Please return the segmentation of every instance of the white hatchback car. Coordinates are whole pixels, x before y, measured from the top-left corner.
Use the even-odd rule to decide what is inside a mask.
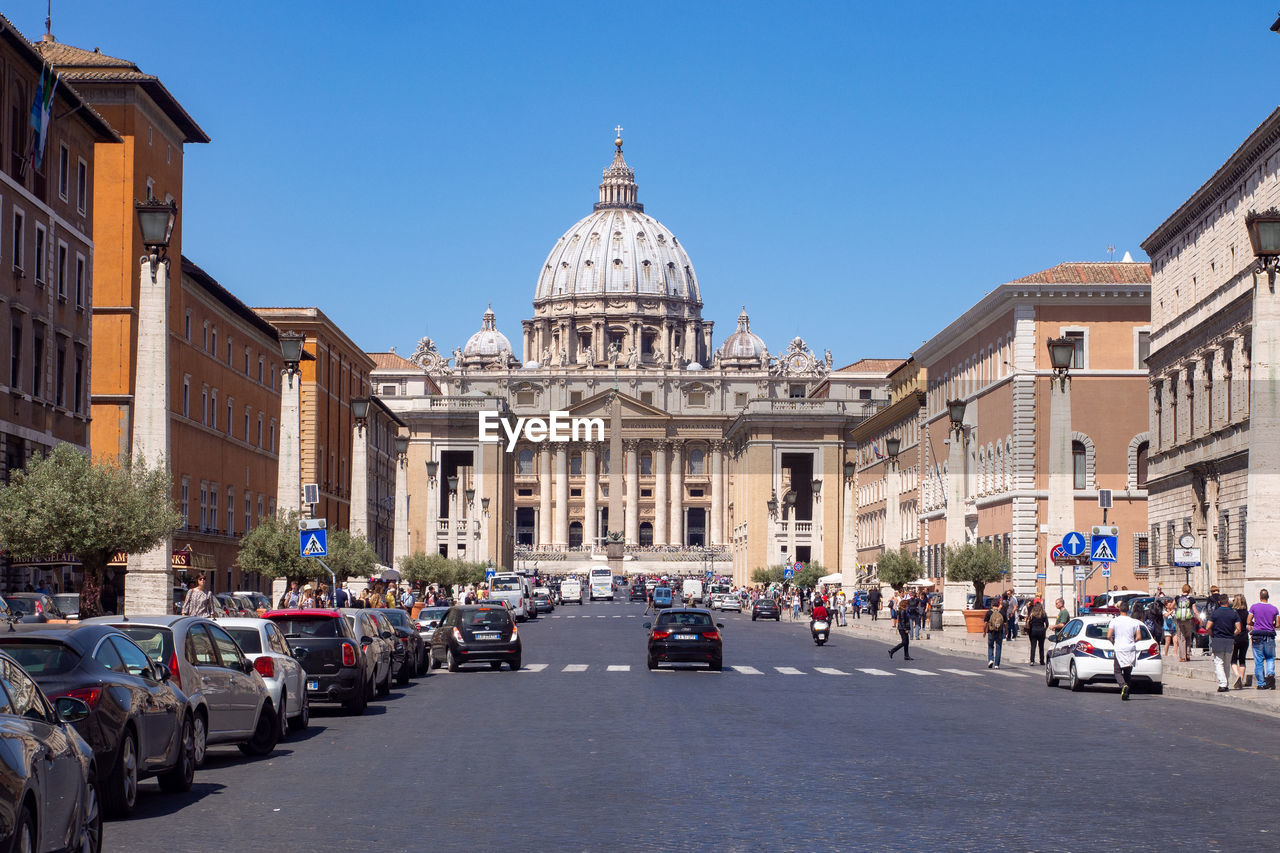
[[[1081,616],[1071,620],[1062,631],[1047,637],[1045,674],[1047,686],[1056,687],[1060,680],[1065,680],[1072,691],[1081,691],[1086,684],[1097,682],[1115,684],[1114,655],[1113,645],[1107,638],[1108,627],[1114,616],[1107,614]],[[1163,669],[1159,646],[1143,624],[1138,643],[1138,658],[1131,674],[1131,679],[1135,686],[1145,686],[1153,693],[1163,693],[1162,677]]]
[[[287,730],[304,731],[309,727],[309,706],[305,684],[305,670],[295,658],[285,636],[276,624],[270,620],[253,617],[225,617],[217,620],[218,625],[231,635],[265,683],[275,708],[284,708],[284,719],[279,727],[282,741]]]

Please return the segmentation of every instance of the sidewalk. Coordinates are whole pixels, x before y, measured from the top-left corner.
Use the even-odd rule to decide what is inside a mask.
[[[1268,715],[1280,717],[1280,691],[1257,691],[1253,685],[1253,666],[1251,658],[1246,668],[1246,688],[1218,694],[1212,658],[1203,656],[1197,649],[1190,662],[1184,663],[1164,657],[1164,694],[1213,702]],[[912,646],[936,652],[973,658],[985,666],[987,650],[985,635],[967,633],[961,627],[925,633],[928,639],[912,640]],[[834,627],[832,632],[897,645],[899,638],[886,614],[874,621],[864,614],[861,619],[849,619],[847,625]],[[1025,664],[1030,645],[1021,632],[1018,639],[1005,642],[1003,652],[1004,665],[1012,664],[1021,669],[1032,670]],[[1033,669],[1042,676],[1042,670],[1038,666]],[[807,619],[802,618],[801,624],[807,627]]]

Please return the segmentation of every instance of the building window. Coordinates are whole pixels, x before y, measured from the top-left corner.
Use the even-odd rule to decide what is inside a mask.
[[[1148,471],[1148,464],[1149,442],[1144,441],[1138,445],[1136,456],[1136,484],[1139,489],[1145,489],[1147,485]]]
[[[256,426],[256,444],[259,448],[263,448],[263,415],[259,413]]]
[[[639,462],[640,474],[644,476],[652,475],[653,471],[652,472],[653,458],[651,453],[645,453],[640,456]]]
[[[227,511],[227,527],[226,532],[228,536],[235,536],[234,511],[235,506],[234,499],[234,489],[228,487],[226,495],[227,499],[226,503]]]
[[[518,391],[516,395],[516,404],[522,406],[532,406],[535,402],[535,395],[533,391]]]
[[[68,248],[66,244],[60,242],[57,249],[56,275],[57,285],[57,295],[60,301],[65,301],[67,296],[68,260]]]
[[[260,520],[264,515],[264,497],[260,494],[257,499],[257,516]]]
[[[1141,370],[1146,369],[1146,363],[1150,353],[1150,342],[1151,332],[1148,330],[1137,330],[1136,336],[1135,368]]]
[[[246,407],[244,411],[243,426],[243,432],[242,437],[245,442],[248,443],[250,439],[250,422],[251,412],[250,407]]]
[[[73,400],[73,412],[77,414],[82,412],[84,382],[83,384],[84,356],[81,348],[77,345],[76,350],[73,386],[74,399]]]
[[[217,483],[210,485],[209,494],[209,530],[216,533],[219,529],[218,515],[219,501],[219,488]]]
[[[789,398],[796,399],[800,399],[805,397],[805,386],[802,384],[793,384],[789,386]]]
[[[639,546],[648,547],[653,545],[653,527],[650,522],[646,521],[639,524]]]
[[[1153,561],[1159,558],[1160,554],[1160,548],[1159,539],[1160,527],[1158,523],[1154,523],[1150,525],[1149,543],[1150,554]]]
[[[1243,560],[1246,556],[1246,532],[1247,508],[1242,507],[1239,511],[1238,533],[1239,553],[1239,557]]]
[[[276,424],[274,419],[272,419],[269,428],[269,451],[273,453],[275,452],[275,446]],[[330,460],[332,463],[332,453]]]
[[[65,201],[68,197],[70,178],[70,154],[69,150],[65,144],[60,144],[59,148],[58,171],[58,194],[61,199]]]
[[[735,403],[735,407],[741,408],[746,406],[748,403],[748,394],[745,392],[736,392],[734,397]]]
[[[45,267],[46,263],[45,254],[46,232],[44,227],[37,224],[35,228],[35,236],[34,275],[36,283],[41,286],[46,282],[46,272]]]
[[[202,347],[207,353],[209,349],[209,334],[210,330],[208,322],[204,322],[202,325]]]
[[[45,397],[44,378],[44,347],[45,341],[44,332],[40,324],[33,324],[33,357],[31,394],[37,398]]]
[[[85,160],[79,158],[77,170],[77,208],[79,212],[85,213],[87,206],[88,165]]]
[[[574,453],[570,458],[570,475],[575,476],[580,476],[582,473],[582,455]]]
[[[395,396],[397,393],[397,387],[394,385],[383,385],[381,388],[381,396]]]
[[[252,528],[252,503],[250,494],[246,494],[244,498],[244,522],[243,531],[247,534]]]
[[[1074,488],[1080,490],[1087,488],[1086,483],[1086,449],[1084,444],[1079,441],[1073,441],[1071,447],[1072,453]]]
[[[703,391],[692,391],[688,393],[688,404],[692,407],[702,407],[706,406],[706,393]]]
[[[208,424],[208,400],[209,394],[207,386],[202,388],[202,409],[201,422],[204,426]]]
[[[1073,355],[1070,367],[1073,369],[1082,369],[1086,366],[1085,333],[1083,330],[1071,330],[1064,332],[1064,337],[1072,340],[1073,344]]]
[[[1219,516],[1218,523],[1218,537],[1217,552],[1219,561],[1225,561],[1228,559],[1229,549],[1230,511],[1222,511]]]
[[[700,449],[694,449],[690,451],[688,463],[689,465],[689,474],[693,476],[699,476],[704,474],[704,452]]]
[[[85,305],[85,281],[86,267],[84,255],[77,254],[76,258],[75,279],[75,306],[82,309]]]
[[[233,338],[229,335],[226,342],[226,362],[229,368],[231,367],[233,362]]]
[[[155,180],[149,176],[146,180],[145,192],[146,200],[151,200],[155,198]],[[151,128],[148,128],[148,144],[150,144],[150,140]]]
[[[218,406],[218,392],[216,388],[212,390],[211,395],[210,426],[216,430],[218,424],[217,420]]]
[[[260,356],[258,359],[257,381],[262,384],[264,380],[264,359]]]
[[[570,391],[570,403],[575,404],[580,403],[582,399],[582,391]]]
[[[653,404],[653,391],[640,391],[640,399],[642,403],[649,405]]]
[[[1177,538],[1177,526],[1175,521],[1171,520],[1167,522],[1165,547],[1166,555],[1166,565],[1174,565],[1174,551]]]
[[[229,397],[226,404],[226,413],[225,426],[228,436],[233,436],[233,407],[234,399]]]
[[[250,347],[245,347],[244,352],[244,372],[245,376],[250,376]]]
[[[57,347],[55,359],[55,387],[54,391],[55,405],[59,407],[65,407],[65,377],[67,352],[65,343],[60,339]]]
[[[189,503],[190,497],[190,483],[189,478],[184,476],[181,482],[181,496],[180,509],[183,527],[188,529],[190,525]]]
[[[9,384],[15,390],[20,390],[22,334],[21,317],[15,314],[11,328],[11,366]]]
[[[182,402],[182,413],[184,417],[190,417],[190,378],[185,376],[183,381]]]
[[[192,329],[191,313],[188,309],[185,314],[184,335],[186,341],[191,342],[191,327]]]
[[[1150,554],[1148,538],[1145,534],[1135,534],[1135,542],[1134,565],[1136,571],[1143,572],[1149,570],[1150,560]]]
[[[519,453],[517,459],[517,474],[522,475],[531,475],[534,473],[533,468],[533,452],[529,449],[522,449]]]
[[[13,216],[12,240],[13,244],[13,267],[20,272],[24,269],[25,247],[25,222],[23,213],[15,209]]]
[[[208,352],[216,358],[218,347],[218,331],[215,325],[211,330],[210,347],[209,345]]]
[[[870,400],[872,395],[871,389],[859,389],[859,400]]]
[[[202,532],[207,530],[208,516],[208,482],[202,481],[200,485],[200,523],[199,528]]]

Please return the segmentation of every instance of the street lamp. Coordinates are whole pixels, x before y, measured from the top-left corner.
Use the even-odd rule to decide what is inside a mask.
[[[351,410],[354,417],[360,426],[364,426],[367,418],[370,402],[369,397],[357,397],[352,399],[351,404]]]
[[[166,256],[176,218],[176,202],[170,201],[166,202],[158,199],[149,199],[145,201],[134,202],[144,245],[152,258],[162,258]]]
[[[1258,273],[1266,271],[1274,273],[1280,268],[1280,210],[1274,206],[1261,213],[1251,209],[1247,214],[1245,220],[1256,261],[1255,268]]]
[[[484,512],[487,518],[491,500],[490,497],[481,497],[481,504],[482,512]]]
[[[961,399],[947,401],[947,408],[952,430],[958,430],[962,429],[967,403]]]
[[[474,505],[475,492],[475,488],[469,488],[464,491],[466,502],[469,506]]]
[[[410,440],[408,436],[402,436],[398,435],[394,440],[396,453],[397,457],[401,460],[406,459]]]
[[[843,470],[845,478],[851,482],[856,477],[856,467],[855,463],[851,461],[844,462]]]
[[[890,437],[885,440],[886,452],[889,459],[896,461],[901,448],[901,439],[896,437]]]
[[[771,494],[770,498],[767,502],[767,507],[771,517],[776,517],[778,513],[779,503],[775,489]]]
[[[303,357],[303,347],[305,340],[305,334],[294,332],[281,332],[279,336],[280,348],[287,372],[291,375],[297,372],[300,363]]]
[[[452,475],[447,478],[448,489],[451,494],[457,492],[458,478],[456,475]]]
[[[425,463],[427,477],[430,482],[434,484],[437,475],[439,463],[434,460],[430,460]]]
[[[819,477],[814,477],[811,482],[811,489],[815,496],[820,494],[822,485],[822,481]]]
[[[1047,344],[1051,366],[1060,377],[1065,376],[1071,367],[1075,354],[1075,339],[1064,337],[1047,339]]]

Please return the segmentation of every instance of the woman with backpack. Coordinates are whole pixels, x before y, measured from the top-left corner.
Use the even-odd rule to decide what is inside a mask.
[[[1174,600],[1174,619],[1176,626],[1178,640],[1177,644],[1179,660],[1185,662],[1190,660],[1194,630],[1194,610],[1190,584],[1183,584],[1181,594]]]
[[[1036,665],[1036,650],[1039,649],[1039,662],[1042,667],[1045,663],[1045,643],[1049,619],[1040,600],[1036,599],[1033,604],[1026,622],[1026,632],[1029,640],[1030,652],[1029,665]]]
[[[983,619],[986,625],[988,648],[988,668],[999,668],[1003,642],[1005,622],[1003,614],[1004,600],[997,596],[992,602],[990,608]]]

